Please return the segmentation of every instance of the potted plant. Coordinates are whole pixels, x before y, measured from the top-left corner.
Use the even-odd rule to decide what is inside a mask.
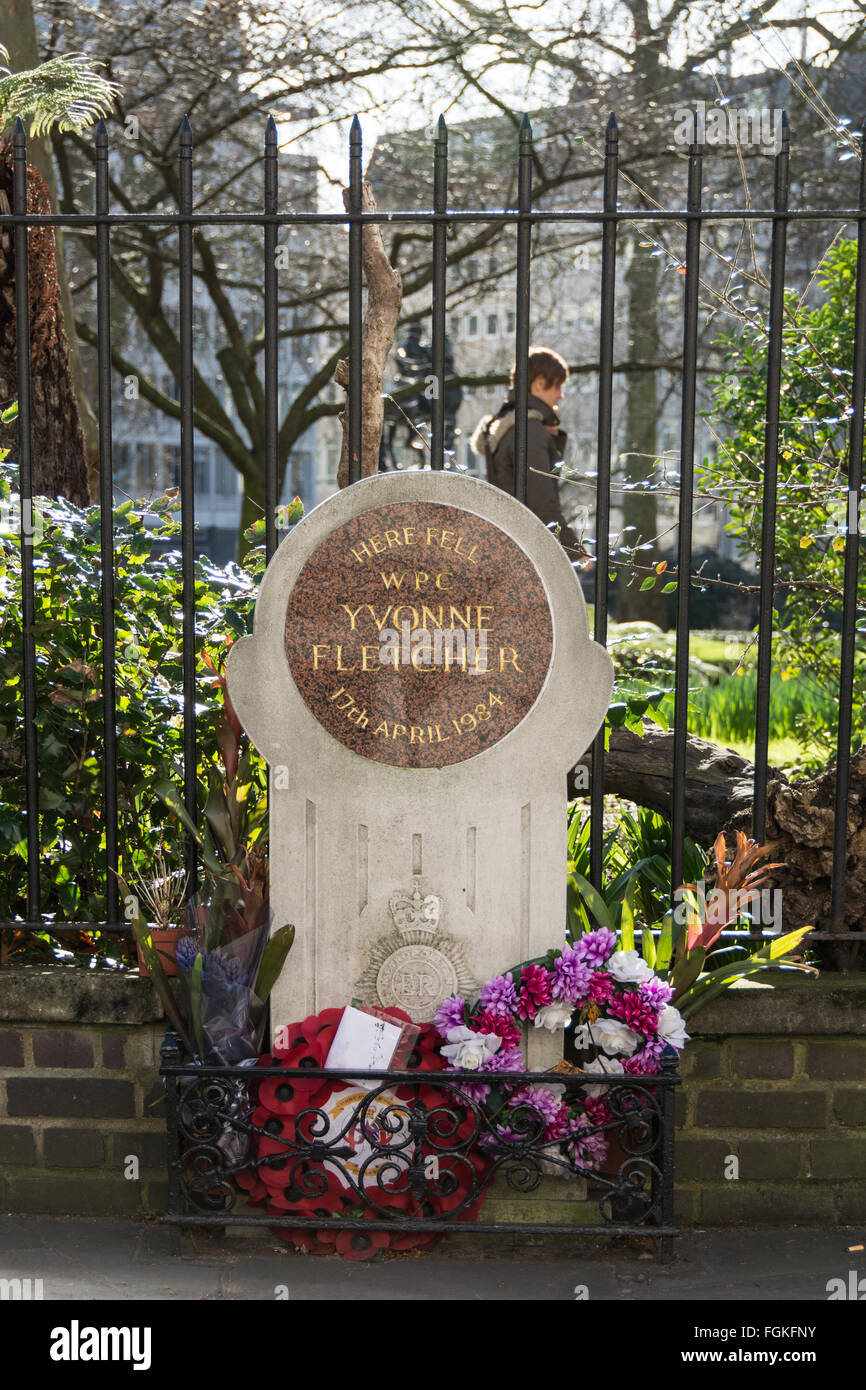
[[[131,892],[126,893],[136,904],[136,920],[142,917],[137,905],[144,903],[146,909],[145,929],[160,960],[164,975],[172,977],[178,973],[175,957],[176,947],[185,930],[183,923],[188,876],[180,870],[172,870],[162,852],[157,850],[154,860],[153,872],[148,876],[135,875],[131,879]],[[151,974],[137,938],[136,941],[140,975]]]

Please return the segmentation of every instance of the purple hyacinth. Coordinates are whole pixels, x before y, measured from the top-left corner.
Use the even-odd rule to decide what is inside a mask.
[[[511,1013],[515,1011],[517,1006],[517,996],[513,982],[510,976],[496,975],[486,982],[482,989],[480,997],[480,1004],[482,1008],[493,1013]]]
[[[657,977],[640,985],[638,991],[640,996],[649,1007],[660,1012],[672,1000],[674,989]]]
[[[442,1038],[446,1038],[450,1029],[463,1026],[465,1022],[465,1009],[466,1001],[462,996],[454,995],[443,1001],[437,1009],[433,1020],[434,1026]]]
[[[591,970],[580,958],[571,946],[566,945],[561,955],[554,961],[553,972],[552,995],[554,999],[573,1005],[583,1000],[588,992],[591,981]]]
[[[604,964],[612,953],[616,945],[616,937],[614,933],[604,927],[580,936],[573,949],[578,960],[592,969],[598,969]]]
[[[194,937],[190,936],[184,936],[178,941],[175,952],[175,960],[180,969],[186,972],[191,972],[196,957],[199,953],[199,949]]]
[[[223,994],[234,994],[249,985],[249,974],[244,969],[240,960],[233,956],[226,956],[216,953],[205,954],[202,970],[202,987],[204,992],[211,996]]]

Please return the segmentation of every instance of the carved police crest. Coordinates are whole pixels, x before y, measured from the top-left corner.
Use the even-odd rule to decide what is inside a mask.
[[[416,881],[410,892],[392,894],[388,902],[395,929],[374,942],[369,952],[367,967],[354,989],[361,1002],[400,1007],[417,1023],[430,1022],[441,1001],[455,993],[473,997],[478,988],[467,963],[463,946],[456,938],[440,931],[441,898],[431,894],[424,895]]]

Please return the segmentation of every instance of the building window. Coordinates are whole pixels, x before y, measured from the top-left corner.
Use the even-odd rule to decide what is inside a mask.
[[[490,255],[488,263],[488,273],[491,275],[495,275],[498,271],[498,261],[496,255]]]
[[[115,444],[113,448],[113,472],[115,482],[125,488],[135,489],[135,480],[131,456],[131,446],[127,444]]]
[[[161,477],[158,484],[164,488],[180,487],[180,445],[163,446],[162,452]],[[152,486],[154,479],[153,467],[151,463],[150,474],[150,483]]]
[[[234,496],[239,490],[239,483],[240,475],[224,455],[218,454],[216,461],[215,478],[215,491],[218,496],[225,497]]]
[[[469,315],[466,322],[467,328],[467,337],[476,337],[478,334],[479,319],[476,315]]]
[[[209,447],[197,447],[194,451],[194,485],[196,494],[202,496],[210,494],[212,489],[211,484],[211,451]]]
[[[449,321],[449,327],[450,337],[454,340],[458,339],[460,334],[460,317],[452,317]]]
[[[493,337],[497,335],[498,331],[498,317],[494,314],[488,314],[486,317],[486,335],[489,337]]]
[[[332,481],[336,478],[338,465],[338,449],[336,445],[329,445],[326,454],[326,469],[328,481]]]
[[[516,326],[516,319],[514,311],[507,311],[505,318],[506,320],[505,329],[506,333],[511,334],[515,332]]]
[[[468,260],[466,265],[467,277],[471,280],[477,279],[479,270],[478,261],[473,258]]]

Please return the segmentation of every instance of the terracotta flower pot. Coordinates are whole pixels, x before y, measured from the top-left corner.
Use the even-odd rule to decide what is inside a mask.
[[[185,929],[181,927],[169,928],[159,928],[151,925],[149,928],[154,947],[159,954],[161,963],[166,976],[178,976],[178,969],[175,959],[175,950],[180,939],[186,934]],[[138,947],[139,974],[145,976],[150,974]]]

